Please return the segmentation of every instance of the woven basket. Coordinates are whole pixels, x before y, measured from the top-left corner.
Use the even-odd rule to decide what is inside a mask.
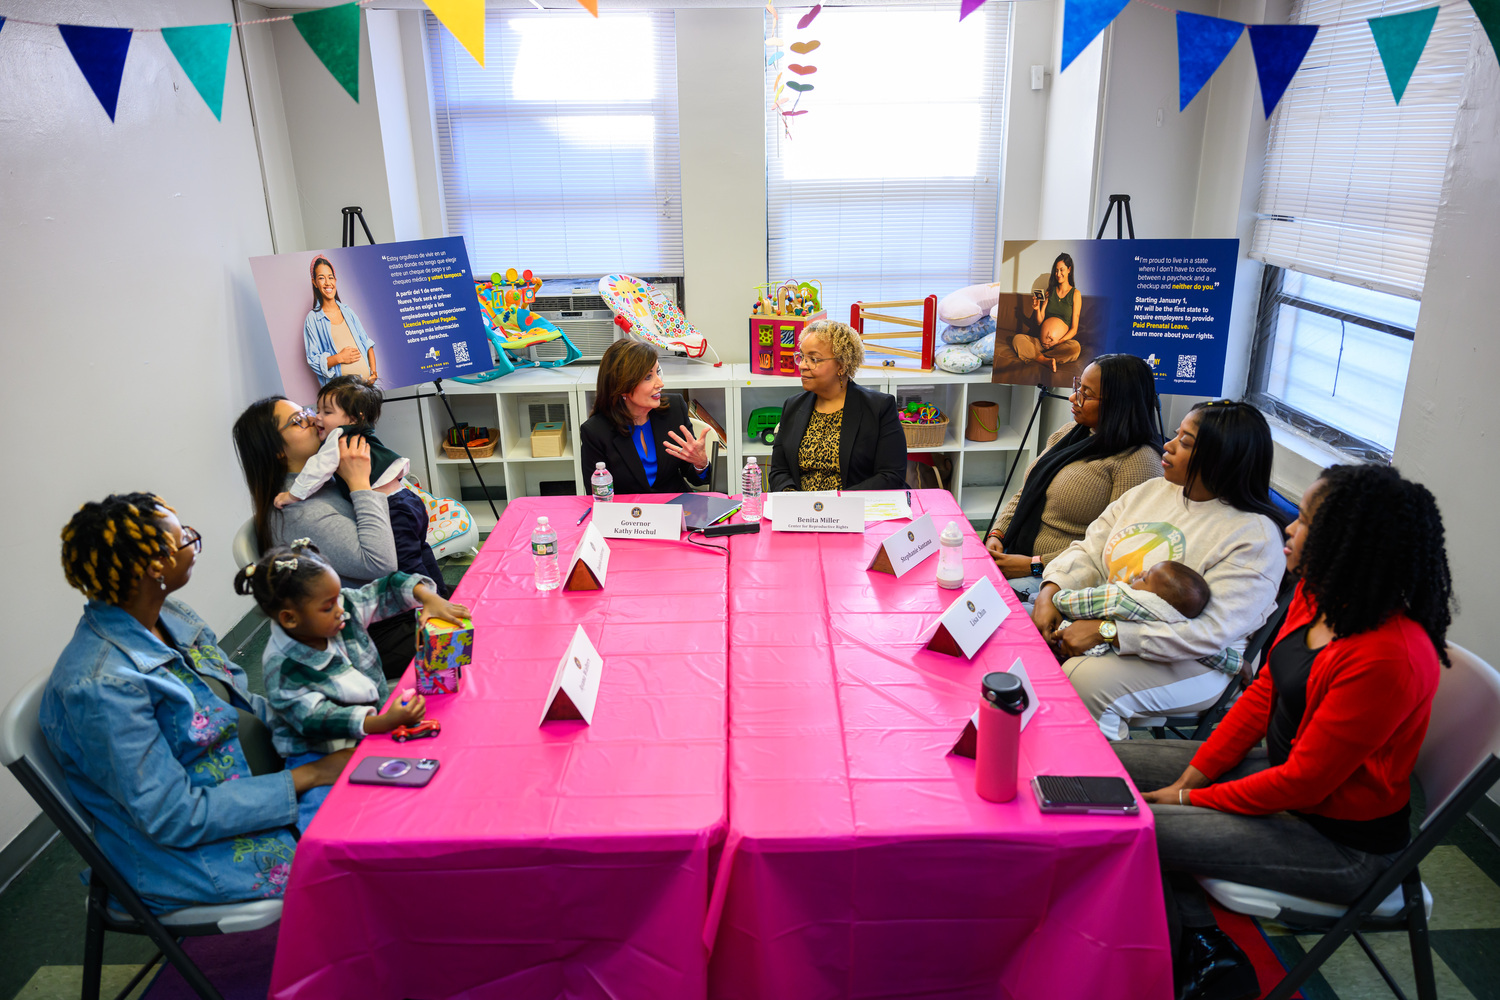
[[[463,445],[450,445],[445,440],[442,446],[447,458],[452,459],[462,460],[471,455],[475,459],[483,459],[492,457],[498,443],[498,433],[496,429],[489,429],[489,443],[482,446],[469,445],[467,454]]]
[[[906,422],[902,423],[908,449],[941,447],[944,442],[949,421],[946,418],[938,422],[929,424],[923,424]]]

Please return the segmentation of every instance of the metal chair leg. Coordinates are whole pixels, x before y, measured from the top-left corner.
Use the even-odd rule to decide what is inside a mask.
[[[1403,896],[1407,910],[1408,934],[1417,989],[1418,1000],[1437,1000],[1434,969],[1419,870],[1414,868],[1403,881]]]
[[[103,916],[108,897],[107,889],[98,875],[94,873],[90,879],[86,908],[86,933],[82,977],[81,1000],[99,1000],[100,996],[105,929]]]

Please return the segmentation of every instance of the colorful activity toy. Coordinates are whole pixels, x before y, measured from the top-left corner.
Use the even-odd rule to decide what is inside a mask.
[[[470,383],[486,382],[510,373],[518,367],[559,367],[581,358],[582,354],[561,329],[531,309],[543,281],[528,269],[518,273],[515,268],[509,268],[503,276],[498,272],[493,273],[490,280],[476,282],[476,291],[485,328],[495,355],[495,367],[481,375],[460,377],[455,380]],[[561,338],[567,351],[562,359],[544,360],[536,358],[532,348]]]
[[[876,302],[856,302],[851,305],[850,324],[859,335],[864,343],[867,359],[863,367],[884,369],[889,371],[928,372],[933,369],[936,337],[937,297],[929,294],[925,299]],[[873,310],[922,307],[922,320],[877,312]],[[905,331],[870,333],[865,330],[866,321],[875,321],[909,329]],[[880,343],[882,341],[910,341],[920,335],[920,350]],[[901,366],[896,363],[902,359],[915,360],[919,366]],[[879,364],[871,363],[869,354],[890,356],[879,359]],[[918,330],[919,334],[911,334],[910,329]]]
[[[638,278],[625,274],[609,274],[599,280],[598,287],[601,295],[613,313],[615,324],[628,335],[665,351],[682,353],[691,358],[702,358],[709,347],[706,338],[696,330],[673,301],[663,292]],[[720,365],[715,354],[715,366]]]
[[[793,357],[805,327],[810,323],[827,317],[822,305],[822,288],[819,280],[800,281],[789,279],[780,283],[772,282],[755,286],[756,298],[751,307],[750,328],[750,348],[751,368],[756,374],[799,377],[800,373]]]

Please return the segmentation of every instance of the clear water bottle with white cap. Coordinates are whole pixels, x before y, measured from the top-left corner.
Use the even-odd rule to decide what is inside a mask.
[[[761,471],[755,457],[748,455],[742,477],[742,504],[740,512],[743,521],[750,523],[759,522],[762,518],[763,496]]]
[[[534,561],[535,584],[538,591],[546,592],[557,588],[560,583],[560,571],[557,553],[557,535],[547,516],[539,516],[534,530],[531,536],[531,549]]]
[[[596,467],[591,476],[591,484],[594,500],[598,502],[611,502],[614,494],[613,479],[604,462],[597,462]]]

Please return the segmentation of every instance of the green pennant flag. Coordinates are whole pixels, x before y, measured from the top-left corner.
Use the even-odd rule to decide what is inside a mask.
[[[295,25],[310,47],[337,81],[357,103],[359,84],[359,8],[357,3],[348,3],[337,6],[294,14],[292,18]]]
[[[216,118],[222,121],[222,106],[232,26],[228,23],[161,28],[163,38],[184,72]]]
[[[1368,19],[1368,23],[1381,58],[1395,102],[1399,104],[1432,30],[1439,7],[1432,7],[1398,14]]]
[[[1500,0],[1469,0],[1492,45],[1492,49],[1500,55]]]

